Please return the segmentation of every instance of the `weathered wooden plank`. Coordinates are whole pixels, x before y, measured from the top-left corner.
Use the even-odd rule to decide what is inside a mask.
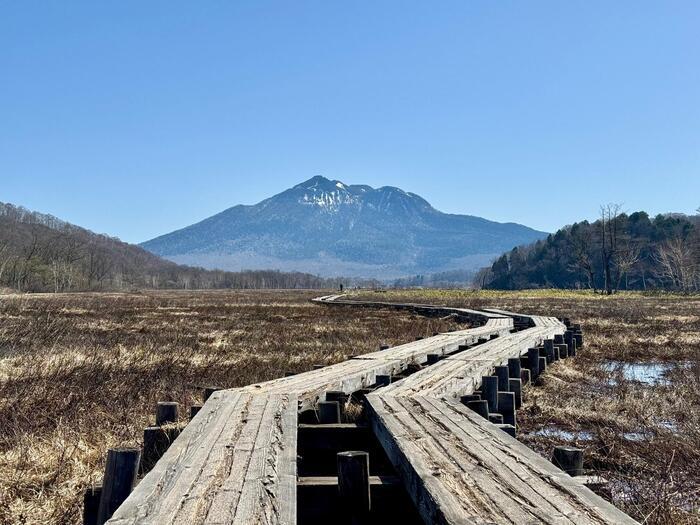
[[[501,319],[489,319],[484,326],[454,332],[442,333],[436,336],[398,346],[385,350],[357,356],[356,359],[407,359],[419,364],[424,364],[427,360],[427,354],[432,353],[443,355],[456,351],[460,345],[473,345],[481,338],[487,338],[493,334],[501,335],[508,335],[513,325],[510,319],[503,318]]]
[[[296,524],[297,450],[297,409],[312,407],[327,391],[353,392],[376,383],[377,375],[392,376],[406,369],[409,364],[426,362],[429,353],[445,357],[419,372],[367,396],[372,428],[426,523],[447,524],[524,523],[631,523],[635,522],[496,427],[454,401],[461,395],[472,392],[483,375],[549,337],[563,333],[566,327],[554,317],[522,315],[501,310],[478,311],[417,304],[367,303],[348,300],[339,295],[320,298],[316,302],[345,306],[392,307],[429,315],[458,315],[478,325],[471,329],[446,333],[369,354],[316,370],[239,389],[216,392],[110,521],[120,525],[140,523],[167,524]],[[465,346],[496,334],[500,337],[465,350]],[[514,323],[519,328],[530,327],[511,334]]]
[[[500,318],[489,321],[483,326],[451,333],[445,333],[432,337],[396,346],[384,351],[372,353],[319,369],[244,387],[243,391],[261,393],[279,393],[292,392],[298,395],[301,409],[312,407],[326,391],[335,390],[350,393],[374,384],[378,375],[395,375],[405,370],[408,365],[414,363],[422,364],[426,362],[428,353],[437,353],[443,355],[456,351],[460,345],[474,344],[479,338],[494,334],[504,335],[509,333],[512,323],[510,319]]]
[[[379,392],[368,396],[374,429],[427,523],[573,523],[590,524],[609,523],[622,524],[635,522],[552,465],[493,425],[457,405],[451,405],[442,400],[424,397],[394,397]]]
[[[418,443],[426,439],[420,432],[405,426],[398,420],[398,415],[405,410],[394,396],[381,397],[372,393],[368,398],[372,413],[370,420],[374,431],[413,501],[425,522],[438,525],[457,524],[484,524],[488,522],[464,513],[455,495],[449,491],[442,490],[441,482],[435,474],[435,464],[430,457],[422,454]]]
[[[119,524],[145,523],[162,524],[231,524],[264,523],[294,524],[296,514],[296,440],[297,400],[295,395],[260,395],[234,390],[215,393],[156,465],[114,515],[110,523]]]
[[[472,393],[478,386],[483,375],[490,375],[495,366],[507,364],[508,358],[521,356],[529,347],[534,346],[559,329],[558,327],[546,328],[537,327],[528,329],[496,339],[452,355],[433,365],[413,374],[405,379],[390,386],[385,391],[385,395],[416,395],[449,396],[455,398]]]
[[[477,463],[479,468],[487,468],[492,481],[502,489],[497,498],[503,503],[510,497],[520,507],[525,507],[527,511],[537,515],[537,520],[544,523],[563,522],[568,519],[574,523],[609,523],[613,517],[616,523],[626,523],[620,520],[619,511],[601,499],[600,503],[614,512],[593,510],[576,495],[587,490],[570,490],[572,478],[541,458],[535,453],[504,432],[499,433],[487,431],[494,426],[459,405],[453,405],[437,399],[417,397],[411,400],[413,405],[420,404],[433,421],[438,421],[451,435],[469,447],[470,454],[468,458],[458,452],[454,459],[470,470],[474,468],[473,463]],[[523,509],[519,508],[512,513],[522,513]],[[522,505],[522,499],[527,500],[527,505]]]

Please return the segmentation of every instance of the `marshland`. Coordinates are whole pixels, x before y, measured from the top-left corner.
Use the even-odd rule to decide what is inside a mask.
[[[448,319],[431,319],[393,310],[325,308],[309,302],[322,291],[252,291],[154,292],[12,295],[0,297],[0,523],[78,523],[83,489],[101,478],[106,449],[117,445],[140,444],[143,428],[151,424],[156,401],[178,401],[184,408],[200,402],[203,386],[237,387],[344,360],[349,355],[373,351],[381,344],[395,345],[460,326]],[[585,450],[585,470],[609,481],[600,493],[639,521],[653,524],[700,523],[697,502],[700,492],[700,296],[621,294],[609,297],[586,292],[540,291],[504,292],[476,291],[399,290],[351,292],[353,298],[418,302],[477,308],[491,306],[532,314],[568,316],[585,328],[586,345],[577,357],[551,365],[540,385],[526,388],[524,409],[518,412],[519,438],[547,458],[556,444],[572,444]]]

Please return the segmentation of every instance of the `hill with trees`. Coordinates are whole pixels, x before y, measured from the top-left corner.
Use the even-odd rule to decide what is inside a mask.
[[[340,279],[326,279],[305,273],[268,270],[230,272],[183,266],[163,259],[139,247],[109,236],[98,234],[48,215],[31,211],[11,204],[0,203],[0,286],[19,291],[42,292],[56,292],[98,290],[121,290],[137,288],[190,289],[223,288],[318,288],[337,287]]]
[[[517,247],[497,258],[490,267],[481,270],[475,279],[476,287],[499,289],[515,289],[549,287],[556,288],[586,288],[610,294],[620,289],[696,291],[700,289],[700,215],[664,214],[651,218],[643,211],[627,214],[621,212],[619,205],[608,205],[601,208],[600,218],[593,222],[583,221],[563,228],[545,239],[529,245]]]

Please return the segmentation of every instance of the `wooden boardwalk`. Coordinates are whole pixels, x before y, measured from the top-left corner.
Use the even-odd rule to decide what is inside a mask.
[[[494,367],[565,331],[566,327],[554,318],[516,315],[505,312],[383,303],[359,303],[331,295],[315,301],[336,306],[401,308],[427,315],[468,317],[475,328],[447,333],[357,357],[325,368],[241,388],[215,392],[108,522],[115,524],[295,524],[297,520],[297,433],[300,411],[312,409],[331,391],[351,394],[376,385],[378,375],[395,376],[417,365],[424,365],[419,371],[366,395],[367,416],[374,432],[425,523],[463,524],[496,523],[636,523],[571,477],[459,402],[461,396],[476,391],[483,375],[491,375]],[[514,323],[530,327],[513,333]]]

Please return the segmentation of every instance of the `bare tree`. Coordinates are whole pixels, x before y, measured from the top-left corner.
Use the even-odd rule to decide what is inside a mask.
[[[604,288],[607,295],[613,294],[613,266],[618,249],[619,225],[619,219],[621,211],[621,205],[617,204],[608,204],[600,207],[600,225],[601,259],[604,275]]]
[[[493,272],[490,266],[479,269],[473,280],[473,286],[478,289],[485,289],[490,282],[493,278]]]
[[[87,247],[87,272],[88,288],[92,288],[94,285],[101,286],[102,282],[110,273],[113,267],[113,265],[108,254],[95,242],[91,242]]]
[[[661,243],[657,249],[655,257],[661,269],[662,275],[676,288],[685,291],[689,291],[697,288],[700,280],[700,270],[697,258],[694,255],[691,246],[678,236]]]
[[[13,257],[10,251],[10,247],[9,242],[5,241],[0,243],[0,284],[2,284],[2,280],[5,270]]]
[[[580,271],[586,276],[588,283],[588,288],[596,292],[597,288],[595,281],[592,248],[593,242],[591,229],[586,228],[584,229],[579,229],[572,233],[571,238],[571,245],[573,256],[575,262],[574,269]]]
[[[639,260],[641,249],[630,242],[627,242],[624,247],[619,250],[616,256],[616,262],[618,273],[617,285],[616,288],[619,289],[623,276],[625,279],[625,289],[628,289],[629,284],[628,280],[631,269],[636,265]]]

